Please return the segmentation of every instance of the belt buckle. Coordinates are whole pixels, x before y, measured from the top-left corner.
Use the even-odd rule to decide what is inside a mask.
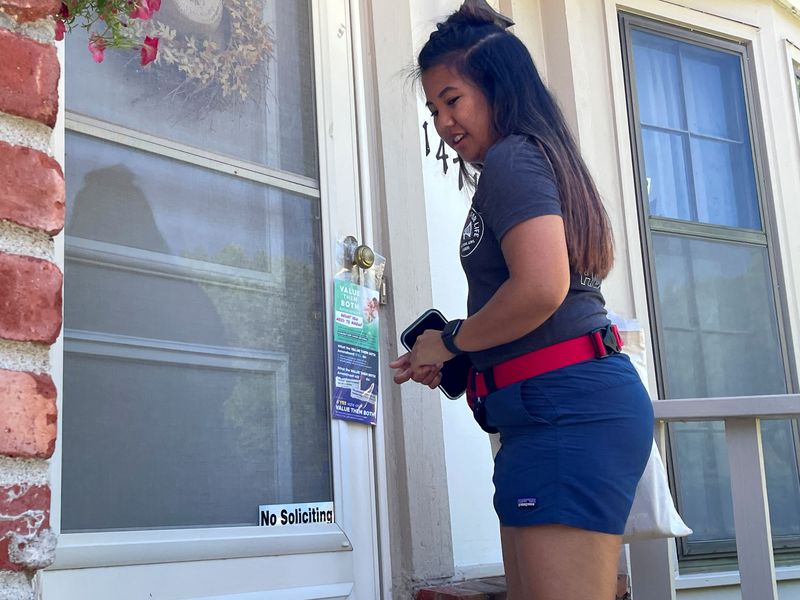
[[[474,369],[470,369],[468,376],[467,395],[467,403],[473,414],[474,418],[481,428],[488,433],[498,433],[497,429],[488,425],[486,418],[485,399],[487,397],[478,395],[476,387],[476,378],[478,374]],[[487,371],[491,373],[491,368]],[[493,376],[491,382],[493,386]]]
[[[610,325],[597,329],[591,332],[590,337],[594,346],[596,358],[600,359],[604,359],[621,352],[622,346],[622,341],[616,325],[610,323]]]
[[[488,424],[485,403],[486,397],[476,397],[475,402],[472,408],[473,416],[476,421],[483,430],[488,433],[499,433],[498,429]]]

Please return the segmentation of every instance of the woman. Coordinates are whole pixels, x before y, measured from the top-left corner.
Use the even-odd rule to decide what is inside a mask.
[[[391,363],[397,384],[412,380],[436,388],[442,364],[461,352],[468,352],[474,366],[470,387],[475,415],[484,428],[500,430],[501,446],[494,463],[495,507],[499,518],[509,600],[610,600],[615,597],[617,564],[624,528],[636,487],[651,451],[653,415],[649,397],[627,356],[619,353],[619,337],[608,321],[599,285],[613,265],[613,245],[609,222],[595,186],[555,102],[541,80],[525,45],[494,21],[494,15],[465,5],[437,27],[417,58],[427,104],[440,137],[481,174],[459,249],[469,288],[467,319],[448,322],[443,332],[430,330],[422,334],[411,351]]]

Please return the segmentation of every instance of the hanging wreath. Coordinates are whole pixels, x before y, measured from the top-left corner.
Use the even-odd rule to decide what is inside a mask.
[[[268,82],[270,60],[274,54],[274,36],[271,28],[263,20],[264,0],[209,0],[205,4],[192,0],[183,6],[179,0],[172,0],[172,12],[166,12],[168,4],[164,3],[164,19],[154,18],[147,21],[137,20],[131,25],[136,35],[160,39],[160,46],[151,75],[156,78],[160,88],[167,91],[167,96],[191,103],[196,110],[220,109],[247,100],[255,92],[264,90]],[[177,23],[177,27],[171,26],[170,22]]]

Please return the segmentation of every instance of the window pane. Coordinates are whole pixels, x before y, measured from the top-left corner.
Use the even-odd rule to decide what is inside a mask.
[[[797,462],[792,456],[796,456],[796,437],[790,423],[785,421],[769,420],[761,422],[762,439],[773,536],[787,536],[800,534],[800,477]]]
[[[694,423],[676,423],[670,426],[671,442],[675,454],[678,496],[681,515],[694,533],[687,540],[691,542],[734,539],[734,531],[730,485],[730,472],[723,422],[698,422]],[[795,439],[791,421],[761,421],[762,438],[773,541],[776,548],[787,546],[776,537],[797,535],[800,531],[800,513],[796,510],[800,499],[800,476],[795,459]]]
[[[711,241],[654,233],[653,245],[665,364],[664,373],[668,395],[673,398],[716,397],[787,393],[779,335],[766,248],[759,246]],[[690,541],[733,538],[730,481],[723,425],[719,423],[675,424],[672,429],[678,479],[678,492],[683,516],[695,532]],[[791,425],[783,420],[762,424],[768,487],[774,535],[800,532],[796,508],[800,499],[800,490]]]
[[[642,123],[650,125],[681,130],[686,130],[686,124],[678,51],[679,43],[668,38],[634,30],[632,36],[634,47],[634,57],[637,97],[639,105],[639,115]]]
[[[730,490],[730,474],[723,422],[674,423],[670,429],[672,446],[675,452],[676,472],[678,479],[676,488],[682,518],[693,531],[688,542],[733,539],[734,526]]]
[[[691,147],[694,160],[694,177],[697,207],[696,221],[749,229],[760,230],[761,226],[750,145],[699,138],[693,138]]]
[[[687,220],[695,220],[695,204],[690,191],[690,178],[687,169],[688,140],[686,134],[662,132],[642,126],[642,132],[645,162],[646,187],[649,204],[649,211],[652,216],[661,216]]]
[[[239,525],[257,525],[257,505],[332,500],[324,324],[318,201],[86,136],[68,133],[66,167],[69,210],[66,229],[62,527],[64,531]]]
[[[144,68],[130,51],[107,51],[103,64],[95,64],[87,48],[88,39],[85,30],[77,28],[65,39],[69,76],[66,80],[66,101],[69,110],[207,151],[295,173],[316,179],[318,174],[310,6],[309,0],[286,0],[279,3],[253,0],[241,4],[251,7],[237,16],[244,22],[237,22],[219,0],[209,0],[206,7],[219,6],[221,16],[218,21],[202,23],[196,14],[182,13],[183,3],[166,0],[151,23],[167,25],[176,32],[174,42],[161,34],[158,60]],[[251,68],[246,50],[263,57],[256,66]],[[233,33],[243,28],[253,39],[242,40]],[[166,61],[171,54],[179,62],[172,64]],[[193,38],[197,50],[190,50],[188,45]]]
[[[636,83],[636,92],[649,193],[650,214],[654,216],[758,230],[762,228],[740,56],[659,35],[632,30]]]
[[[739,141],[750,139],[745,108],[744,85],[741,69],[741,61],[740,56],[681,42],[682,65],[686,82],[685,89],[688,121],[690,132]]]
[[[777,326],[775,307],[766,249],[760,246],[719,242],[655,233],[652,238],[663,334],[667,345],[665,374],[670,397],[715,397],[787,393]],[[696,364],[701,377],[691,378],[684,367],[689,362]]]

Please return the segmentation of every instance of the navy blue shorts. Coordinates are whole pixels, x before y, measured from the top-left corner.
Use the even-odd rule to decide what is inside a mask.
[[[595,359],[546,373],[502,389],[489,395],[485,402],[487,423],[500,431],[501,447],[495,459],[494,481],[495,487],[494,505],[502,526],[515,527],[548,524],[561,524],[583,529],[619,535],[623,533],[638,482],[649,458],[653,437],[653,413],[650,398],[627,355],[619,354],[601,360]]]

